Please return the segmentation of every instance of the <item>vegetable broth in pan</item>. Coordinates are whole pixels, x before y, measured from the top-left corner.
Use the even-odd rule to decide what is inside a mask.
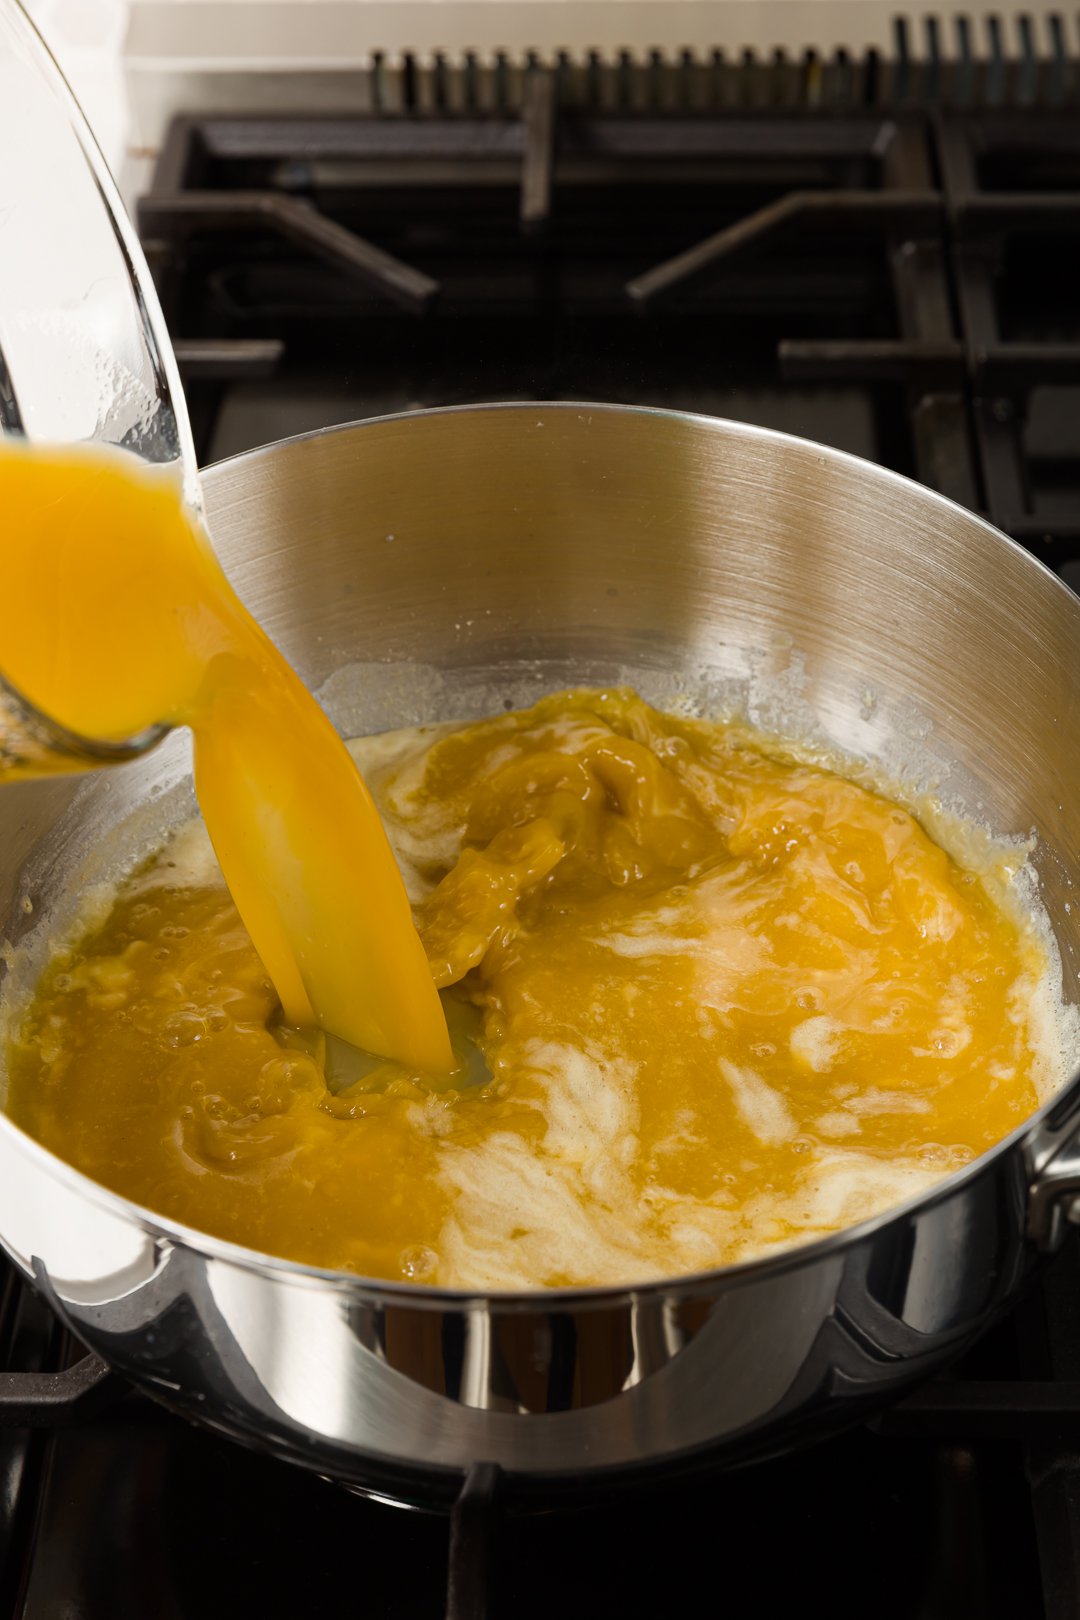
[[[1043,922],[1015,898],[1015,855],[953,860],[900,805],[747,729],[661,714],[627,690],[559,693],[524,711],[452,729],[439,727],[354,744],[410,892],[414,917],[456,1041],[477,1040],[488,1066],[437,1077],[407,1063],[377,1063],[347,1086],[336,1079],[333,1043],[282,1026],[279,1000],[225,887],[200,823],[180,831],[53,951],[31,1000],[11,1022],[9,1110],[48,1147],[106,1185],[187,1224],[274,1254],[369,1275],[480,1289],[633,1282],[735,1261],[845,1226],[925,1187],[1004,1137],[1067,1076],[1075,1026],[1059,1004],[1060,968]]]

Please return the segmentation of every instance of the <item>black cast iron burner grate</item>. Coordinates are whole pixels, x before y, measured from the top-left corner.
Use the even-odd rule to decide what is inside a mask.
[[[1020,1443],[1028,1449],[1032,1491],[1060,1490],[1063,1468],[1073,1480],[1071,1457],[1080,1447],[1080,1379],[972,1378],[948,1376],[930,1382],[872,1422],[875,1431],[896,1441],[935,1442],[939,1448],[939,1473],[944,1497],[963,1518],[974,1511],[978,1467],[971,1446]],[[492,1552],[498,1541],[503,1508],[504,1482],[498,1466],[480,1461],[467,1470],[449,1516],[445,1620],[490,1620],[502,1610],[492,1602]],[[0,1372],[0,1428],[56,1430],[109,1419],[110,1407],[132,1398],[129,1385],[101,1357],[89,1352],[58,1372]],[[1047,1616],[1071,1614],[1079,1571],[1073,1561],[1059,1579],[1061,1608],[1047,1605]],[[1030,1459],[1049,1456],[1055,1461],[1036,1478]],[[970,1583],[962,1589],[965,1603],[973,1596]],[[978,1556],[970,1547],[968,1561]]]
[[[190,396],[204,459],[295,429],[407,407],[499,398],[599,398],[695,408],[809,432],[898,468],[989,517],[1075,583],[1080,577],[1080,104],[987,113],[856,106],[822,111],[602,112],[560,105],[551,73],[536,67],[527,78],[521,115],[420,113],[350,118],[187,118],[176,121],[138,216]],[[299,401],[290,417],[273,399]]]
[[[129,1387],[99,1355],[88,1353],[69,1367],[56,1372],[18,1372],[0,1371],[0,1427],[55,1428],[75,1424],[99,1413]]]

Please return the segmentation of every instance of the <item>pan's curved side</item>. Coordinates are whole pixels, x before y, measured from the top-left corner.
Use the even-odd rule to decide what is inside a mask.
[[[271,446],[206,472],[205,501],[221,557],[242,595],[346,732],[484,712],[568,682],[631,680],[661,702],[741,709],[760,724],[798,728],[963,805],[998,832],[1038,834],[1035,862],[1071,989],[1075,986],[1080,914],[1072,899],[1080,837],[1080,603],[1033,560],[971,515],[895,476],[814,445],[733,424],[607,406],[488,407],[387,419]],[[948,1359],[1001,1310],[1036,1256],[1025,1230],[1036,1126],[913,1205],[845,1236],[765,1263],[623,1293],[453,1299],[406,1288],[376,1288],[243,1254],[140,1213],[84,1183],[0,1117],[0,1236],[80,1336],[171,1404],[249,1441],[359,1483],[405,1493],[416,1475],[439,1482],[481,1457],[547,1487],[589,1486],[616,1471],[773,1449],[881,1404]],[[151,821],[185,800],[183,742],[173,738],[162,753],[91,782],[31,784],[0,794],[0,917],[15,941],[45,908],[90,876],[107,831],[134,808]],[[1062,1097],[1056,1127],[1068,1139],[1080,1105],[1077,1086]]]

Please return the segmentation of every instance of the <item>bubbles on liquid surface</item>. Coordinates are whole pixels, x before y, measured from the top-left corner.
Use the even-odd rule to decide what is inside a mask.
[[[421,1282],[433,1280],[438,1272],[439,1256],[432,1248],[422,1244],[408,1247],[402,1251],[399,1260],[400,1275],[406,1280]]]
[[[205,1038],[210,1032],[208,1021],[200,1011],[193,1009],[183,1009],[167,1017],[162,1026],[163,1044],[174,1049],[188,1047]]]

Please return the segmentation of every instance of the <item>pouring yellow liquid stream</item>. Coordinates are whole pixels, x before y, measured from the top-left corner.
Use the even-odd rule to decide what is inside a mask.
[[[197,796],[228,887],[291,1025],[320,1027],[363,1049],[433,1072],[454,1066],[445,1019],[401,879],[374,804],[350,756],[324,713],[233,593],[204,535],[183,506],[176,483],[117,452],[1,446],[0,456],[0,559],[6,608],[0,635],[0,672],[41,711],[71,730],[100,740],[123,741],[158,723],[191,727]]]

